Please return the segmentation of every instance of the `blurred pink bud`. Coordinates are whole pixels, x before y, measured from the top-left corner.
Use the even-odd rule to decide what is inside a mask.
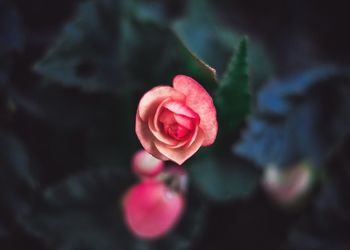
[[[168,233],[173,228],[180,218],[184,208],[185,203],[182,194],[175,192],[163,183],[153,179],[150,179],[136,185],[129,190],[126,195],[123,202],[124,216],[126,223],[132,232],[138,237],[146,239],[156,239]]]
[[[288,169],[282,170],[274,166],[271,166],[266,169],[263,179],[263,187],[273,200],[282,205],[291,205],[298,201],[308,193],[311,187],[313,179],[312,171],[311,167],[306,164],[300,164],[296,166]]]
[[[153,177],[160,173],[163,169],[164,167],[164,163],[163,161],[156,158],[144,150],[140,150],[134,154],[132,161],[132,168],[134,173],[141,177]]]

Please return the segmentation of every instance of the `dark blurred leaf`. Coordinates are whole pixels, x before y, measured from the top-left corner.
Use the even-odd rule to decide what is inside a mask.
[[[57,81],[66,86],[79,87],[87,91],[99,91],[104,90],[115,91],[120,86],[121,82],[118,72],[120,67],[117,59],[119,54],[118,49],[119,24],[120,20],[119,6],[118,1],[88,1],[81,4],[78,10],[77,17],[65,26],[64,30],[42,60],[35,65],[35,71],[50,79]]]
[[[28,233],[43,241],[52,249],[60,249],[65,250],[72,249],[95,249],[102,250],[119,249],[123,250],[138,249],[189,249],[191,241],[198,233],[198,223],[202,221],[203,217],[203,203],[195,197],[191,197],[188,203],[188,208],[182,221],[171,234],[157,241],[150,242],[137,239],[129,232],[124,223],[121,207],[121,202],[125,191],[133,184],[133,180],[128,172],[128,168],[106,167],[101,168],[68,178],[67,180],[53,187],[47,189],[43,195],[43,199],[34,212],[23,218],[21,223]]]
[[[75,89],[63,89],[56,86],[47,86],[49,87],[35,88],[30,95],[24,96],[16,91],[12,91],[12,98],[19,109],[39,119],[48,123],[53,126],[68,128],[85,128],[106,116],[112,117],[111,110],[105,108],[116,105],[116,100],[113,104],[113,97],[100,94],[85,94]]]
[[[123,48],[123,52],[121,56],[122,60],[122,64],[125,68],[125,81],[129,83],[138,83],[138,86],[153,86],[157,84],[170,84],[174,76],[178,74],[183,74],[191,76],[201,83],[209,91],[214,90],[217,86],[215,70],[199,59],[194,55],[171,29],[155,23],[142,23],[129,21],[125,21],[123,27],[124,36],[120,43]]]
[[[194,181],[199,190],[200,190],[210,199],[218,201],[226,201],[240,199],[247,197],[255,190],[259,180],[259,173],[256,169],[233,158],[222,160],[207,157],[193,162],[189,167],[189,170]]]
[[[8,82],[9,78],[9,72],[12,66],[13,60],[13,52],[21,50],[23,47],[23,41],[21,25],[19,16],[17,14],[16,10],[12,4],[8,1],[1,1],[0,4],[0,87],[4,86]]]
[[[29,211],[30,209],[30,195],[37,186],[38,184],[34,175],[31,170],[27,153],[21,142],[7,131],[0,131],[0,205],[0,210],[1,212],[0,219],[7,220],[15,218]]]
[[[209,67],[193,55],[182,43],[174,33],[161,22],[160,11],[154,11],[158,8],[148,8],[140,2],[136,1],[127,2],[122,5],[102,2],[88,1],[80,5],[77,16],[72,22],[68,23],[62,33],[43,59],[36,64],[35,70],[49,79],[48,84],[62,84],[68,87],[77,87],[90,92],[124,92],[128,90],[156,84],[171,84],[171,78],[177,74],[188,74],[207,84],[212,88],[216,81],[214,70]]]
[[[336,190],[333,183],[327,183],[320,194],[316,201],[312,211],[308,213],[300,219],[296,225],[291,228],[287,244],[286,249],[291,250],[344,250],[349,249],[350,240],[347,233],[350,229],[350,214],[348,209],[344,207],[344,205],[339,195],[340,190]]]
[[[44,155],[40,159],[47,158],[45,164],[51,165],[51,170],[49,174],[58,177],[60,172],[68,171],[70,174],[83,166],[104,165],[112,165],[130,162],[129,158],[134,152],[140,148],[134,130],[134,113],[136,109],[137,97],[134,93],[117,98],[111,95],[96,93],[84,93],[78,90],[69,88],[63,88],[56,86],[49,86],[35,89],[31,95],[23,96],[13,90],[11,94],[18,111],[28,114],[35,122],[40,124],[43,128],[37,131],[31,129],[33,136],[40,131],[40,136],[35,140],[40,142],[31,146]],[[28,120],[25,127],[38,127],[38,125],[32,125]],[[43,144],[47,145],[44,149],[39,146]],[[53,166],[58,166],[57,172],[56,173]],[[53,162],[52,158],[59,158]]]
[[[314,200],[313,205],[299,220],[290,230],[288,240],[285,249],[292,250],[341,250],[349,249],[350,241],[348,235],[350,228],[350,192],[349,187],[350,173],[349,168],[350,160],[348,156],[350,141],[348,135],[344,140],[330,156],[327,160],[328,174],[327,179],[320,191]]]
[[[216,69],[220,78],[225,71],[230,59],[230,55],[234,52],[234,44],[238,43],[242,36],[238,30],[229,27],[221,22],[216,9],[211,5],[210,1],[204,0],[189,0],[183,17],[173,23],[174,30],[192,52],[202,60]],[[250,52],[247,59],[250,66],[251,79],[253,84],[259,84],[270,76],[272,71],[272,66],[270,60],[262,46],[255,40],[250,39],[248,42]]]
[[[185,44],[180,40],[179,43],[180,51],[183,56],[184,64],[184,71],[190,75],[203,85],[206,89],[208,92],[212,93],[217,89],[218,85],[217,79],[216,70],[212,68],[207,64],[196,56],[197,55],[193,54],[191,50],[187,48]]]
[[[21,25],[20,19],[14,6],[8,1],[2,1],[0,4],[0,56],[7,52],[14,50],[19,50],[23,48],[23,41]]]
[[[349,75],[346,70],[330,66],[326,66],[311,70],[285,80],[271,82],[266,88],[262,89],[258,96],[256,111],[248,126],[241,143],[236,146],[235,152],[252,160],[261,166],[272,164],[283,167],[307,158],[317,165],[323,165],[327,156],[332,149],[350,130],[350,98]]]
[[[246,117],[250,111],[250,92],[248,82],[247,45],[246,38],[242,38],[237,47],[236,53],[232,59],[224,76],[220,82],[220,86],[215,97],[219,117],[222,122],[224,127],[231,131],[239,125]]]
[[[187,8],[184,17],[176,21],[173,26],[175,31],[193,53],[206,63],[210,65],[218,71],[219,75],[221,75],[229,59],[229,55],[233,52],[233,45],[236,38],[236,35],[227,28],[218,22],[213,8],[207,0],[191,0],[187,2]]]

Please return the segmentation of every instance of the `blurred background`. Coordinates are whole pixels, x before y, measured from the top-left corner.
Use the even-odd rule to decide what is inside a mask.
[[[84,1],[72,0],[51,1],[37,0],[0,0],[0,250],[30,249],[41,250],[135,250],[252,250],[256,249],[341,250],[350,249],[350,163],[350,71],[350,41],[347,1],[256,0],[88,0]],[[141,148],[134,131],[135,115],[138,102],[143,93],[157,85],[169,85],[176,74],[187,74],[199,81],[214,98],[221,98],[222,86],[230,86],[232,100],[218,106],[219,136],[212,149],[202,149],[183,166],[188,176],[185,210],[172,231],[153,241],[141,239],[130,231],[124,221],[122,198],[126,191],[138,182],[131,169],[132,155]],[[248,87],[251,99],[239,99]]]

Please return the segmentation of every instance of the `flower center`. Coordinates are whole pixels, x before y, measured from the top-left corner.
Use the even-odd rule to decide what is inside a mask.
[[[190,131],[186,128],[176,123],[172,123],[174,124],[163,124],[164,130],[166,134],[167,134],[171,137],[177,140],[180,140],[184,138],[188,135]]]

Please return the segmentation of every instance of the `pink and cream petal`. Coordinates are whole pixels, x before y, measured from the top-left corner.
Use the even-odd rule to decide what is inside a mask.
[[[157,131],[161,131],[161,128],[159,126],[159,117],[162,112],[164,103],[170,100],[170,98],[166,98],[165,100],[161,102],[157,109],[155,115],[154,113],[153,121],[154,127]]]
[[[203,143],[203,146],[207,146],[211,144],[215,141],[217,133],[218,127],[216,116],[216,110],[211,97],[203,87],[196,81],[190,77],[182,75],[178,75],[174,78],[173,83],[174,89],[182,93],[186,96],[186,104],[195,112],[199,115],[200,119],[200,127],[203,131],[205,136]]]
[[[193,155],[201,146],[203,142],[205,137],[202,133],[198,133],[197,137],[196,138],[191,146],[187,148],[182,147],[180,148],[172,149],[168,147],[164,144],[158,141],[155,142],[155,145],[159,152],[163,154],[164,156],[180,165]]]
[[[192,136],[191,134],[191,139],[189,140],[187,145],[186,146],[186,147],[190,147],[194,142],[198,134],[198,133],[205,134],[201,131],[199,132],[199,130],[202,130],[197,126],[196,126],[194,130]]]
[[[154,114],[159,105],[164,99],[169,98],[170,98],[175,101],[185,101],[186,97],[180,92],[169,86],[158,86],[153,88],[144,94],[139,103],[138,110],[140,117],[143,121],[147,120],[150,114]]]
[[[176,146],[178,143],[178,141],[171,138],[160,131],[156,130],[153,125],[152,119],[150,119],[148,123],[149,128],[150,132],[154,135],[154,137],[165,144],[167,144],[169,146]]]
[[[148,124],[143,122],[139,116],[138,113],[136,116],[135,131],[140,142],[144,149],[155,157],[161,160],[169,160],[166,156],[159,152],[157,148],[155,146],[154,141],[156,140],[150,131],[148,127]]]
[[[183,102],[175,101],[169,101],[163,104],[164,108],[166,108],[175,114],[177,114],[189,117],[194,119],[198,119],[199,117],[199,115],[190,108]]]
[[[182,126],[189,130],[190,130],[194,129],[195,125],[194,122],[195,124],[195,119],[190,118],[182,115],[174,114],[174,118],[177,123]]]

